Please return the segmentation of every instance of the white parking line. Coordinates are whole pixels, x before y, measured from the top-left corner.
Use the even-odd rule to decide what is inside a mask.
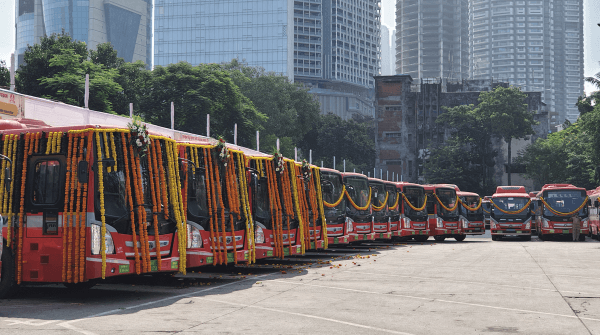
[[[466,281],[450,279],[442,278],[423,277],[388,274],[373,273],[369,272],[355,271],[346,270],[345,272],[349,272],[355,274],[361,274],[383,276],[395,277],[408,278],[422,280],[442,281],[447,282],[462,283],[467,284],[490,285],[496,287],[501,287],[514,288],[526,290],[535,290],[553,292],[560,292],[555,289],[548,289],[533,287],[525,287],[513,285],[509,285],[492,283],[486,282]],[[600,295],[597,293],[592,293],[577,291],[568,291],[564,290],[563,292],[582,294],[591,295]]]
[[[360,324],[339,320],[313,315],[293,312],[282,310],[263,307],[252,305],[228,302],[219,300],[201,297],[194,297],[197,299],[219,303],[242,307],[247,308],[251,308],[274,312],[303,317],[321,320],[335,323],[347,325],[355,327],[362,328],[374,331],[394,334],[405,335],[413,335],[409,333],[386,329]]]
[[[340,290],[352,292],[380,295],[401,297],[410,299],[430,301],[431,302],[442,302],[446,303],[470,306],[487,308],[492,309],[510,311],[544,315],[561,317],[594,321],[600,322],[600,319],[582,317],[578,317],[574,315],[568,315],[536,311],[502,307],[486,305],[480,304],[446,300],[442,299],[421,297],[391,293],[382,293],[378,292],[343,288],[325,285],[321,285],[292,282],[294,281],[279,280],[275,279],[268,282],[280,282],[282,283],[316,287],[328,289]]]

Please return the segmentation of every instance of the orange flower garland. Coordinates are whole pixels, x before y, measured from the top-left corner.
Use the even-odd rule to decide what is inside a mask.
[[[215,179],[216,184],[217,194],[219,194],[219,203],[221,211],[220,210],[221,228],[221,235],[219,238],[219,244],[222,238],[223,244],[223,248],[225,256],[225,260],[224,261],[226,265],[228,263],[227,254],[226,226],[225,225],[225,213],[224,209],[225,207],[223,202],[221,182],[220,177],[220,173],[218,164],[215,164],[215,170],[216,181]],[[218,222],[217,225],[218,227]]]
[[[158,218],[157,211],[159,210],[158,205],[159,200],[158,189],[159,186],[157,178],[158,170],[156,157],[156,153],[154,149],[154,146],[150,145],[147,151],[148,166],[149,170],[151,191],[152,206],[154,231],[155,239],[155,246],[157,261],[157,270],[160,271],[162,262],[162,258],[160,248],[160,237],[158,227]]]
[[[205,171],[205,175],[207,191],[207,198],[209,217],[210,233],[211,245],[211,249],[213,253],[213,265],[217,264],[218,259],[220,263],[220,249],[218,252],[215,246],[215,241],[214,222],[216,218],[216,206],[214,190],[212,175],[212,162],[210,149],[204,148],[203,153],[204,164],[206,168]]]
[[[72,135],[70,132],[68,135],[69,140],[67,146],[68,150],[67,155],[67,170],[65,186],[65,196],[63,216],[63,240],[62,238],[63,246],[62,251],[63,260],[62,281],[67,283],[68,277],[68,263],[67,252],[68,248],[67,243],[69,236],[69,229],[68,231],[69,223],[69,211],[68,207],[69,203],[69,195],[71,179],[70,166],[70,162],[72,161],[73,147]]]
[[[322,237],[324,244],[324,249],[328,249],[328,238],[327,223],[323,206],[324,204],[322,193],[321,183],[320,170],[318,167],[314,167],[314,176],[315,174],[314,182],[316,186],[317,201],[318,201],[320,217],[321,217],[321,225]]]
[[[79,281],[83,282],[85,278],[85,267],[86,245],[85,241],[86,233],[86,224],[87,206],[88,184],[86,181],[83,185],[82,208],[81,217],[82,222],[80,230],[80,257],[79,261],[80,265]],[[87,135],[87,148],[85,160],[88,162],[88,166],[91,162],[91,156],[93,149],[93,137],[94,133],[90,130]]]
[[[74,282],[77,283],[79,282],[80,265],[79,261],[80,257],[80,225],[85,224],[85,220],[80,220],[81,201],[82,189],[80,181],[79,183],[79,178],[77,178],[77,190],[75,216],[75,246],[74,250],[75,252],[74,259],[75,265]],[[82,137],[80,141],[79,152],[77,161],[81,158],[79,156],[83,154],[84,138]]]
[[[21,284],[22,280],[23,249],[23,221],[25,213],[24,208],[25,187],[26,183],[26,178],[24,177],[21,180],[20,205],[19,218],[18,243],[17,266],[17,284]],[[27,171],[28,155],[30,143],[30,138],[31,134],[27,133],[24,138],[23,162],[22,177],[27,175]]]
[[[134,252],[136,273],[139,275],[141,273],[140,254],[139,254],[137,238],[135,220],[134,205],[131,187],[130,178],[129,161],[127,145],[124,143],[129,143],[128,137],[127,139],[125,133],[121,133],[121,140],[123,151],[125,172],[126,193],[127,201],[129,205],[129,209],[132,232],[132,239]],[[127,134],[127,137],[131,135]]]
[[[71,283],[73,280],[72,256],[73,250],[73,229],[75,226],[75,218],[73,217],[75,190],[74,190],[76,178],[76,170],[75,166],[77,157],[78,141],[77,135],[69,137],[72,142],[72,153],[70,161],[67,161],[68,166],[67,168],[70,179],[69,192],[65,194],[65,198],[68,198],[69,208],[68,213],[63,214],[69,217],[67,223],[70,221],[70,226],[68,223],[66,228],[68,233],[67,256],[67,282]]]

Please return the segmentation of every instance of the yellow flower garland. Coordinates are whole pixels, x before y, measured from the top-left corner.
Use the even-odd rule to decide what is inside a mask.
[[[490,199],[490,203],[497,209],[503,213],[508,214],[519,214],[528,208],[531,202],[531,199],[527,202],[525,206],[524,206],[520,209],[516,211],[507,211],[500,208],[494,203],[492,199]]]
[[[550,211],[556,215],[561,216],[569,216],[574,214],[578,212],[587,204],[589,198],[587,195],[583,202],[576,210],[566,213],[560,212],[552,208],[545,200],[541,195],[540,199],[543,203]],[[528,207],[529,206],[524,206],[524,208]],[[532,200],[528,201],[531,202],[531,201]]]
[[[297,177],[295,173],[295,169],[292,168],[293,164],[292,162],[289,162],[290,168],[288,169],[290,176],[292,191],[294,202],[294,208],[296,212],[296,216],[299,222],[299,232],[301,244],[301,253],[304,254],[306,249],[305,241],[304,237],[305,233],[304,230],[304,221],[301,212],[298,192],[298,188],[296,182]]]
[[[396,210],[399,204],[399,198],[400,200],[399,194],[401,193],[396,192],[396,200],[395,204],[391,207],[390,206],[389,210],[392,211]]]
[[[104,197],[103,171],[102,154],[100,136],[100,132],[96,132],[97,156],[98,172],[98,187],[100,202],[100,210],[102,226],[101,229],[101,245],[102,267],[102,279],[105,279],[106,263],[106,246],[105,242],[106,226],[105,214]]]
[[[425,199],[423,205],[419,208],[417,208],[411,204],[411,203],[405,195],[404,193],[401,193],[402,196],[410,208],[417,212],[422,211],[425,209],[427,202],[427,194],[425,194]]]
[[[373,204],[372,208],[373,210],[378,212],[384,209],[387,203],[388,198],[389,196],[389,192],[386,191],[386,195],[385,199],[382,203],[382,205],[378,207]]]
[[[339,198],[338,199],[338,200],[331,204],[326,202],[324,199],[322,204],[329,208],[335,208],[342,202],[346,189],[344,184]],[[319,189],[321,189],[321,187],[319,184]]]
[[[328,249],[328,238],[327,223],[323,206],[324,204],[322,193],[321,185],[320,168],[314,166],[315,174],[315,182],[317,190],[317,199],[321,218],[322,226],[322,236],[324,243],[324,249]]]
[[[472,208],[468,206],[459,198],[459,201],[463,207],[470,211],[478,211],[482,204],[482,198],[479,198],[479,203],[476,208]]]
[[[459,203],[459,199],[457,195],[456,197],[455,204],[453,208],[449,208],[444,205],[437,195],[437,194],[433,193],[434,197],[436,198],[438,202],[442,207],[443,208],[448,211],[453,211],[457,209]]]
[[[368,209],[371,204],[371,198],[372,192],[370,187],[369,189],[369,193],[368,200],[366,205],[362,207],[359,207],[352,199],[347,190],[345,190],[345,195],[346,193],[347,198],[352,206],[353,207],[357,210],[363,211]]]

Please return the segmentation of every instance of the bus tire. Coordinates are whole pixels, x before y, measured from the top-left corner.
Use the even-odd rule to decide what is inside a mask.
[[[586,236],[584,234],[580,234],[578,240],[582,242],[584,242],[586,240]]]
[[[466,236],[467,235],[459,235],[454,237],[456,241],[461,242],[465,240]]]
[[[498,241],[499,239],[497,235],[492,235],[492,241]]]
[[[2,256],[2,263],[0,283],[0,299],[8,298],[14,295],[18,288],[16,281],[15,260],[11,249],[4,244]]]
[[[424,242],[428,240],[429,236],[415,236],[414,239],[417,242]]]
[[[445,239],[445,237],[441,236],[434,236],[434,240],[438,242],[443,242]]]
[[[531,235],[526,235],[528,236],[524,236],[521,238],[525,241],[531,241]]]

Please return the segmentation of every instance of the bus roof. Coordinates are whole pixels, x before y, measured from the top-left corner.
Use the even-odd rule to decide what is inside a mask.
[[[342,176],[345,177],[352,177],[368,179],[366,175],[352,172],[345,172],[347,173],[342,173]]]
[[[458,190],[457,194],[459,197],[464,196],[472,196],[479,197],[479,194],[473,192],[459,191]]]
[[[414,187],[418,187],[422,188],[425,186],[418,184],[406,182],[396,182],[397,188],[400,188],[402,190],[407,186]]]
[[[544,192],[544,191],[553,190],[562,190],[560,189],[567,190],[579,190],[588,192],[584,188],[578,187],[571,184],[547,184],[542,187],[542,188],[543,189],[538,192],[538,196]]]
[[[494,195],[505,193],[525,194],[529,196],[527,192],[526,191],[524,186],[498,186]]]

